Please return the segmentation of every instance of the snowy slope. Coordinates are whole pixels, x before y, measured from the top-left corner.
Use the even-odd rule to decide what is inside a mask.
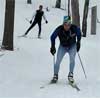
[[[86,72],[88,78],[86,80],[82,71],[78,57],[77,55],[76,58],[75,79],[81,90],[82,91],[78,92],[69,86],[67,82],[67,77],[69,66],[68,55],[65,56],[63,61],[61,64],[61,68],[59,76],[59,80],[58,84],[54,85],[46,86],[46,88],[44,89],[40,89],[41,85],[45,85],[51,80],[53,73],[53,58],[51,54],[49,53],[50,43],[50,38],[49,38],[52,32],[58,25],[62,23],[63,16],[67,13],[66,12],[58,9],[53,9],[52,6],[54,4],[53,0],[50,1],[46,0],[33,0],[33,5],[27,5],[25,1],[26,0],[16,0],[15,21],[15,28],[14,33],[15,33],[14,37],[15,47],[15,51],[13,52],[5,51],[7,52],[0,52],[0,54],[4,53],[5,55],[0,58],[0,97],[7,97],[12,98],[10,97],[17,98],[15,97],[25,98],[23,97],[30,98],[61,98],[67,98],[65,97],[72,98],[100,98],[100,92],[99,94],[100,86],[100,76],[99,78],[100,70],[99,72],[100,66],[99,67],[100,61],[100,59],[99,61],[100,55],[100,50],[99,52],[100,47],[98,44],[97,46],[100,36],[98,32],[99,32],[99,25],[98,23],[97,34],[96,36],[91,36],[89,31],[88,37],[82,39],[82,45],[80,53]],[[28,38],[19,38],[16,36],[22,35],[30,25],[24,18],[28,18],[30,21],[33,12],[34,12],[33,8],[35,9],[38,7],[39,3],[40,1],[42,5],[43,3],[45,7],[48,5],[50,9],[50,12],[46,12],[44,8],[44,10],[47,18],[49,22],[47,25],[43,23],[42,30],[42,39],[40,39],[40,40],[36,38],[37,36],[38,28],[37,26],[31,30],[28,36]],[[4,0],[0,0],[0,10],[2,14],[0,16],[0,23],[1,21],[0,28],[0,39],[2,39],[3,32],[4,10],[5,5]],[[57,43],[56,47],[58,47],[59,42],[57,39],[56,43]],[[80,0],[80,4],[82,4],[82,0]],[[90,30],[90,26],[88,26],[88,30]],[[81,7],[80,11],[83,9]]]

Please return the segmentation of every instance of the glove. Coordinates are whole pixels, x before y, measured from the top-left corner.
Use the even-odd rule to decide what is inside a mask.
[[[32,20],[31,19],[30,24],[32,24]]]
[[[56,49],[55,46],[52,46],[50,49],[51,54],[54,55],[56,53]]]
[[[79,52],[80,48],[80,42],[77,42],[77,52]]]
[[[47,19],[46,21],[46,25],[48,23]]]

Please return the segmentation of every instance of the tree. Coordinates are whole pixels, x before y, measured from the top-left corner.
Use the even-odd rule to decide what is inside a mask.
[[[56,8],[60,8],[61,6],[61,0],[56,0],[56,5],[55,6]]]
[[[91,34],[94,35],[96,34],[97,24],[98,21],[97,16],[97,6],[93,6],[91,10]]]
[[[31,0],[27,0],[28,5],[29,4],[32,4],[32,1]]]
[[[14,16],[15,4],[15,0],[6,0],[5,14],[5,19],[4,32],[3,40],[2,44],[2,48],[8,50],[13,50],[13,38],[14,24]]]
[[[86,37],[87,29],[87,20],[88,14],[89,4],[89,0],[85,0],[84,9],[83,18],[82,27],[83,37]]]
[[[70,16],[70,0],[68,0],[68,16]]]
[[[72,12],[72,20],[73,24],[74,24],[80,27],[80,21],[79,8],[79,0],[71,0],[71,4]]]

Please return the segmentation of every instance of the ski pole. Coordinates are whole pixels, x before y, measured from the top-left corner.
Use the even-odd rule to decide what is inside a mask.
[[[30,21],[26,18],[24,19],[30,23]]]
[[[87,76],[83,65],[79,52],[78,55],[81,65],[82,68],[86,79],[87,79]]]
[[[53,57],[53,63],[55,66],[55,54]]]

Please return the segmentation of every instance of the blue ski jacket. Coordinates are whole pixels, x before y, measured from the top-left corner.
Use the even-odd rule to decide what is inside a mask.
[[[67,31],[65,31],[63,25],[58,26],[52,34],[51,37],[51,45],[54,46],[55,46],[55,40],[58,36],[59,37],[60,43],[61,45],[65,47],[69,47],[76,43],[76,42],[80,42],[81,38],[81,33],[80,28],[75,25],[71,24],[71,26],[69,30]]]

